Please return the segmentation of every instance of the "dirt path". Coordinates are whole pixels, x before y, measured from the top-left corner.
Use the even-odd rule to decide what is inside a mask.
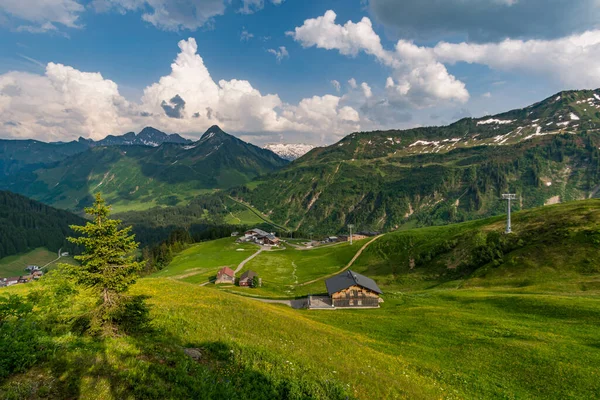
[[[244,267],[246,263],[250,261],[261,253],[261,252],[265,250],[262,248],[255,253],[241,262],[238,266],[234,271],[236,274]]]
[[[265,303],[274,304],[282,304],[290,307],[294,309],[299,309],[306,308],[307,304],[307,298],[296,299],[292,300],[285,300],[267,299],[252,297],[248,297],[244,296],[247,298]]]
[[[346,266],[340,270],[336,272],[316,279],[297,285],[298,286],[304,286],[332,277],[339,274],[344,271],[350,268],[366,248],[371,244],[378,239],[384,235],[378,235],[368,242],[361,247]]]

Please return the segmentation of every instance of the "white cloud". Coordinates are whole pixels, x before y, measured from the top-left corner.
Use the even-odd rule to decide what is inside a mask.
[[[245,27],[244,27],[241,33],[240,38],[241,41],[248,41],[254,37],[254,34],[251,33],[247,31]]]
[[[348,83],[352,89],[355,89],[357,87],[357,83],[355,79],[356,78],[352,78],[348,80]]]
[[[275,55],[277,62],[280,63],[283,59],[288,58],[289,58],[289,54],[285,46],[281,46],[277,49],[269,49],[266,51],[274,55]]]
[[[286,133],[300,133],[320,137],[328,144],[338,137],[361,128],[361,119],[357,110],[342,102],[342,97],[330,95],[308,97],[295,105],[283,102],[276,94],[263,94],[247,81],[237,79],[214,81],[199,54],[195,40],[191,38],[179,42],[180,51],[171,67],[171,73],[145,89],[140,103],[130,103],[121,96],[116,83],[103,78],[101,74],[84,72],[60,64],[48,63],[44,75],[16,72],[0,75],[0,125],[9,138],[35,138],[45,140],[68,140],[80,135],[97,139],[110,134],[116,134],[150,125],[169,132],[198,133],[213,124],[219,124],[226,131],[260,135]]]
[[[491,92],[485,92],[487,93],[483,93],[482,96],[484,98],[491,98],[492,96]]]
[[[369,85],[365,82],[364,82],[362,83],[361,84],[361,88],[362,90],[364,95],[367,99],[372,97],[373,95],[372,91]]]
[[[330,82],[336,91],[336,92],[340,92],[341,88],[341,86],[340,82],[336,80],[333,80]]]
[[[242,0],[242,7],[237,11],[244,14],[251,14],[264,8],[265,0]],[[284,0],[270,0],[274,5],[278,5],[282,4]]]
[[[56,24],[60,24],[69,28],[80,28],[79,17],[84,10],[83,6],[75,0],[36,0],[34,5],[30,2],[17,0],[2,0],[0,3],[0,22],[4,13],[5,19],[8,16],[20,22],[27,22],[16,27],[16,31],[26,31],[32,33],[41,33],[57,30]]]
[[[0,76],[0,122],[11,137],[20,138],[62,139],[75,137],[81,134],[87,137],[100,138],[109,133],[119,132],[132,126],[132,121],[129,117],[133,112],[128,102],[119,94],[117,86],[114,82],[105,79],[98,73],[85,73],[61,64],[49,63],[46,68],[45,75],[40,75],[18,72],[10,72]],[[12,122],[16,125],[6,126]]]
[[[449,73],[444,65],[436,60],[434,56],[425,49],[420,48],[410,42],[399,41],[394,51],[384,50],[380,38],[374,31],[370,19],[365,16],[358,24],[350,21],[343,25],[335,24],[336,14],[330,9],[323,16],[305,20],[303,25],[288,33],[304,47],[315,47],[331,50],[338,50],[340,54],[353,57],[362,51],[373,56],[384,65],[392,69],[395,81],[394,86],[388,85],[388,90],[395,98],[394,103],[405,106],[420,107],[431,106],[441,101],[455,101],[463,104],[470,98],[464,84]],[[352,88],[356,87],[350,82]]]
[[[557,80],[571,88],[595,88],[600,86],[600,67],[598,66],[600,50],[600,29],[553,40],[507,40],[497,43],[479,44],[461,43],[457,44],[441,42],[434,47],[426,50],[434,57],[444,63],[466,62],[486,65],[497,70],[522,72],[545,76],[553,80]]]

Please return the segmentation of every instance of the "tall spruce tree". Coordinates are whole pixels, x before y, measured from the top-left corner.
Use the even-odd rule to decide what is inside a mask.
[[[121,221],[109,218],[111,211],[99,192],[95,197],[95,202],[93,206],[85,209],[86,214],[90,215],[92,219],[83,226],[71,225],[72,229],[82,235],[78,237],[69,237],[68,241],[84,247],[83,254],[74,257],[82,265],[68,267],[75,277],[78,283],[92,288],[99,296],[99,303],[97,308],[92,314],[92,326],[100,328],[112,325],[115,315],[123,308],[126,298],[124,294],[130,285],[134,283],[137,277],[137,273],[143,268],[143,262],[136,261],[134,253],[139,246],[130,232],[132,227],[120,228]]]

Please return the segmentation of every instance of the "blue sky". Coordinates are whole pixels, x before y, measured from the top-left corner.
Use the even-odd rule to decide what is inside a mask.
[[[319,0],[182,0],[176,3],[163,0],[38,0],[35,7],[28,1],[0,0],[0,137],[68,140],[80,136],[96,138],[151,126],[195,138],[215,122],[226,130],[254,143],[287,142],[331,143],[356,130],[386,129],[449,123],[463,116],[477,117],[527,105],[565,89],[600,87],[600,42],[598,0],[447,0],[442,7],[434,0]]]

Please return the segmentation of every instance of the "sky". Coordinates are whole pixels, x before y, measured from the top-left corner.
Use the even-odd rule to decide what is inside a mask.
[[[351,132],[448,124],[464,117],[480,117],[526,106],[563,90],[600,88],[600,0],[334,0],[0,0],[0,138],[66,141],[82,137],[100,139],[109,134],[121,134],[148,126],[194,139],[214,124],[253,144],[286,143],[332,144]]]

